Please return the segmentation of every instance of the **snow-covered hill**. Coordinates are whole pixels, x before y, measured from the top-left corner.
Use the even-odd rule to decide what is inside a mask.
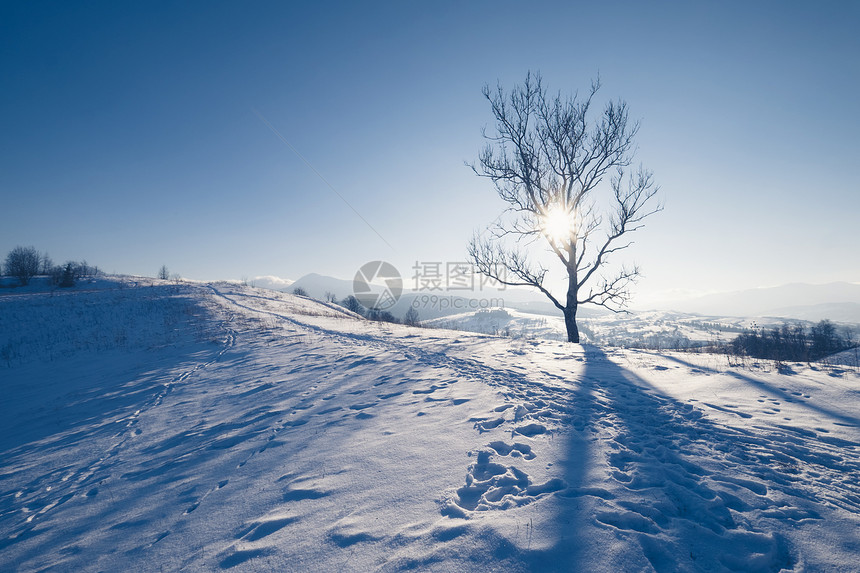
[[[125,288],[0,296],[0,348],[11,349],[0,366],[0,570],[155,571],[476,571],[852,571],[860,554],[860,378],[852,371],[794,366],[791,376],[756,367],[740,370],[711,355],[665,354],[506,338],[366,322],[337,307],[295,296],[231,284],[177,285],[155,281],[151,286],[124,282]]]
[[[797,323],[802,321],[771,317],[741,318],[690,314],[671,311],[635,311],[624,314],[607,314],[578,318],[578,324],[582,338],[592,344],[639,348],[674,349],[705,346],[729,341],[748,328],[778,326],[786,322]],[[426,326],[513,337],[563,341],[567,339],[563,316],[558,312],[547,314],[538,314],[506,308],[502,309],[484,309],[423,321]],[[841,324],[840,330],[848,328],[855,333],[857,325]],[[806,323],[807,328],[814,323]]]

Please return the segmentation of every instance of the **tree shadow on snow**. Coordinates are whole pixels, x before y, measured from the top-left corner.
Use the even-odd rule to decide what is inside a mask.
[[[567,489],[556,493],[559,502],[558,525],[562,541],[551,557],[555,569],[576,570],[597,566],[642,568],[644,558],[657,571],[722,570],[775,571],[792,566],[792,558],[783,539],[775,532],[759,531],[745,519],[744,513],[754,508],[766,510],[771,501],[765,497],[767,487],[757,479],[777,476],[772,472],[756,477],[758,458],[741,458],[752,444],[764,451],[770,445],[749,433],[712,424],[694,407],[658,393],[644,381],[612,361],[601,349],[586,345],[586,367],[573,396],[566,459],[562,461]],[[734,470],[748,475],[722,475],[711,461],[715,458],[727,459],[726,453],[737,457]],[[621,554],[638,545],[642,554]],[[608,541],[598,546],[583,546],[597,539]],[[589,458],[599,471],[586,472]],[[602,531],[594,536],[582,533],[595,527]],[[598,443],[605,451],[590,450]]]

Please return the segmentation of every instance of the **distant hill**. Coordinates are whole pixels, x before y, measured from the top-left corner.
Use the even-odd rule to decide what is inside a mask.
[[[687,300],[659,305],[661,309],[704,315],[730,317],[774,317],[813,321],[825,319],[841,322],[860,324],[860,284],[844,282],[821,284],[794,283],[780,286],[713,294]],[[413,291],[410,279],[404,276],[404,292],[399,302],[390,310],[396,316],[401,317],[411,305],[416,305],[422,320],[444,317],[479,309],[468,305],[474,298],[481,304],[492,300],[494,306],[540,315],[560,316],[560,312],[541,294],[525,289],[490,289],[475,292],[457,291]],[[256,286],[289,292],[298,287],[302,288],[313,298],[322,300],[327,292],[332,293],[340,300],[354,293],[352,280],[341,279],[316,273],[310,273],[295,281],[267,276],[253,279]],[[579,309],[578,316],[582,318],[600,317],[611,313],[601,308],[585,306]],[[425,296],[434,296],[447,299],[445,308],[428,306],[422,303]]]
[[[825,303],[813,305],[790,307],[772,310],[767,316],[782,317],[791,318],[816,322],[824,319],[828,319],[833,321],[860,324],[860,303],[852,302],[846,302],[844,303]]]
[[[319,274],[315,273],[310,273],[300,278],[291,284],[286,290],[291,292],[296,288],[301,288],[307,292],[310,297],[322,300],[327,292],[333,293],[339,300],[348,296],[353,292],[352,280],[345,280]]]
[[[819,320],[824,318],[844,322],[860,322],[860,284],[844,282],[835,282],[824,284],[816,284],[795,283],[774,287],[753,289],[708,295],[685,301],[671,303],[671,308],[677,311],[711,315],[744,317],[771,316],[809,320]]]
[[[257,287],[273,290],[285,291],[289,291],[291,286],[295,282],[291,280],[272,275],[267,275],[263,276],[257,276],[252,279],[252,284]]]
[[[437,318],[485,308],[507,308],[535,314],[554,316],[561,316],[560,311],[547,299],[542,294],[526,289],[487,289],[475,291],[444,291],[412,290],[413,285],[409,277],[404,277],[404,291],[399,301],[390,310],[396,317],[402,317],[411,305],[416,307],[422,320]],[[327,292],[333,293],[339,300],[353,294],[353,281],[341,279],[315,273],[311,273],[300,278],[283,290],[290,292],[299,287],[305,290],[311,297],[322,300]],[[579,317],[595,317],[610,313],[598,307],[584,307],[579,310]]]

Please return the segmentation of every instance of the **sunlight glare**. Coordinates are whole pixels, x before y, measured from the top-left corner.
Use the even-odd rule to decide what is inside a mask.
[[[552,243],[561,244],[569,241],[574,233],[574,218],[572,212],[561,206],[550,206],[546,213],[541,219],[540,230]]]

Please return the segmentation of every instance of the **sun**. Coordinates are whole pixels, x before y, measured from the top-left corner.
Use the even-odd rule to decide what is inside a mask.
[[[544,215],[540,217],[540,231],[545,236],[554,244],[562,244],[570,240],[575,231],[573,214],[567,209],[559,205],[554,205],[549,207]]]

